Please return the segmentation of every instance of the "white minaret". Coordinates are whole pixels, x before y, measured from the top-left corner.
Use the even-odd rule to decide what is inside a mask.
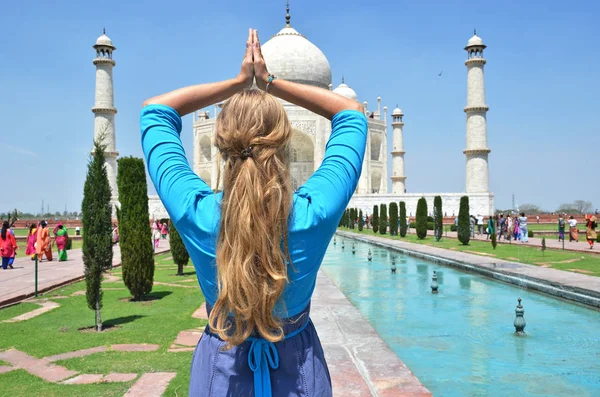
[[[404,156],[405,152],[403,144],[403,111],[397,107],[392,111],[393,143],[393,148],[391,152],[392,158],[392,174],[391,178],[392,182],[392,194],[405,194],[405,182],[406,180],[404,162]]]
[[[466,147],[464,151],[466,158],[466,193],[476,193],[489,192],[488,165],[488,154],[492,151],[488,148],[487,139],[486,114],[488,110],[485,99],[484,76],[484,66],[486,61],[483,57],[483,51],[486,47],[481,38],[477,36],[475,31],[465,48],[469,56],[465,64],[468,70],[467,83],[467,105],[464,109],[466,116]]]
[[[91,111],[95,114],[94,127],[94,140],[98,139],[102,136],[102,143],[106,146],[105,150],[106,166],[109,182],[112,192],[112,200],[114,204],[118,201],[117,178],[117,161],[116,140],[114,120],[114,115],[118,112],[114,105],[113,83],[112,72],[115,62],[112,58],[112,54],[116,47],[114,47],[110,38],[106,35],[104,30],[103,34],[97,39],[96,43],[93,47],[96,51],[96,58],[92,61],[96,68],[95,104]]]

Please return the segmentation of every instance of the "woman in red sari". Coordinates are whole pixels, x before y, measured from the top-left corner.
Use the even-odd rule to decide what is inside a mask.
[[[37,227],[34,223],[30,227],[28,235],[27,242],[26,255],[30,255],[31,256],[31,260],[35,260],[36,251],[35,246],[37,239]]]

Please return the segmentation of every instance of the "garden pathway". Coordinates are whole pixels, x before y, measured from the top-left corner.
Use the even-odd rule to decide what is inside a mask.
[[[24,257],[16,257],[14,265],[14,269],[0,270],[0,307],[26,299],[34,294],[35,267],[34,263],[29,256]],[[81,249],[77,249],[68,251],[69,260],[62,262],[58,262],[56,258],[51,262],[43,261],[38,264],[38,293],[52,289],[84,278],[84,268]],[[113,249],[113,267],[119,266],[121,261],[119,245],[115,245]],[[161,240],[160,246],[156,253],[166,252],[170,249],[167,240]],[[22,253],[21,249],[18,253]]]

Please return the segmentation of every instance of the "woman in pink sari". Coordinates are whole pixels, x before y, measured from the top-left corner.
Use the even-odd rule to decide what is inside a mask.
[[[36,224],[32,224],[29,231],[27,241],[26,255],[30,255],[31,256],[31,260],[35,260],[36,252],[35,243],[36,245],[37,237],[37,228]]]
[[[57,246],[58,252],[58,258],[59,262],[67,260],[67,253],[66,249],[68,240],[68,235],[67,230],[61,223],[56,226],[54,234],[55,234],[55,241]]]

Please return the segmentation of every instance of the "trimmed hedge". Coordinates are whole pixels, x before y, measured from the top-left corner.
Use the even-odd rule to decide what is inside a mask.
[[[373,208],[373,214],[372,218],[373,232],[376,233],[378,232],[379,228],[379,214],[378,216],[379,210],[377,205],[374,205]]]
[[[149,211],[145,167],[142,159],[133,157],[118,158],[117,181],[119,191],[120,211],[120,220],[119,229],[123,280],[132,295],[134,301],[138,301],[151,292],[153,285],[154,267],[154,254],[151,229],[149,223]]]
[[[183,276],[183,267],[188,265],[189,259],[189,255],[177,229],[174,224],[171,224],[170,233],[170,248],[173,260],[178,266],[177,276]]]
[[[379,220],[380,218],[379,225],[379,230],[380,234],[386,234],[387,230],[387,206],[386,204],[382,204],[380,205],[380,209]]]
[[[418,238],[422,240],[427,236],[427,223],[428,218],[427,213],[427,204],[426,199],[423,197],[418,200],[416,215],[416,233]]]
[[[404,201],[401,201],[400,204],[399,208],[400,226],[400,235],[401,237],[405,237],[407,232],[407,223],[406,218],[407,220],[406,213],[406,206]]]
[[[471,234],[469,216],[469,200],[468,196],[462,196],[460,202],[457,236],[460,242],[464,245],[468,245],[470,240]]]
[[[363,214],[362,210],[359,210],[358,230],[361,231],[363,230],[364,225]]]
[[[389,205],[389,212],[390,226],[389,224],[390,234],[393,236],[398,235],[398,207],[397,203],[393,202],[392,201]]]
[[[443,222],[442,201],[441,196],[435,196],[434,201],[434,235],[437,242],[441,239],[443,231]]]

